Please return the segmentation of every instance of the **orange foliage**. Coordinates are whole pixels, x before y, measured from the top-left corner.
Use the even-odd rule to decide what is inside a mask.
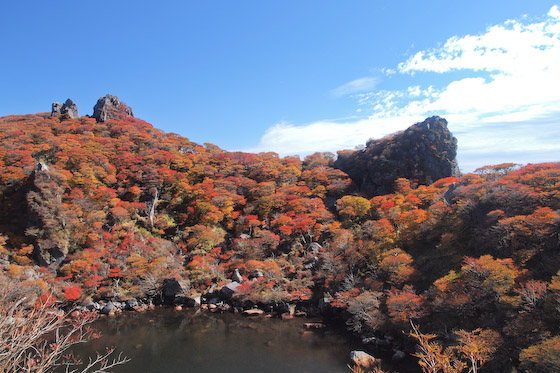
[[[201,293],[208,287],[229,281],[229,276],[236,268],[249,277],[256,270],[264,275],[242,285],[248,288],[244,299],[257,302],[310,301],[311,291],[332,295],[332,306],[352,309],[353,330],[391,325],[402,327],[408,318],[424,317],[432,323],[437,314],[453,329],[455,317],[492,315],[499,328],[509,330],[525,326],[511,322],[511,315],[531,314],[536,326],[526,327],[528,336],[510,348],[515,352],[557,333],[550,320],[556,320],[560,287],[557,252],[560,199],[560,163],[546,163],[521,167],[514,164],[487,166],[458,178],[443,178],[430,185],[418,185],[418,180],[399,179],[391,181],[396,192],[368,199],[351,192],[352,179],[335,167],[335,154],[318,152],[305,158],[223,151],[212,144],[198,145],[179,135],[165,133],[138,119],[97,123],[89,117],[63,121],[42,114],[0,118],[0,204],[3,215],[0,239],[0,257],[10,263],[5,269],[13,278],[34,281],[32,265],[41,260],[40,277],[53,293],[63,293],[66,300],[75,301],[99,287],[95,297],[116,296],[111,287],[118,285],[122,293],[142,297],[153,293],[167,275],[191,281],[193,291]],[[467,349],[451,354],[434,349],[449,359],[471,358]],[[478,333],[457,335],[459,339],[475,344]],[[341,151],[340,156],[347,159],[351,151]],[[67,279],[73,284],[61,291]],[[412,287],[429,290],[417,293]],[[42,284],[37,292],[47,293]]]
[[[388,293],[386,302],[390,318],[393,323],[397,325],[406,325],[412,319],[417,319],[428,314],[424,304],[425,300],[422,296],[416,294],[412,286],[407,285],[401,290],[395,289],[391,289]]]
[[[379,270],[388,277],[388,282],[394,285],[399,286],[408,281],[414,275],[415,271],[412,266],[413,260],[411,256],[400,249],[397,248],[384,253],[379,264]]]

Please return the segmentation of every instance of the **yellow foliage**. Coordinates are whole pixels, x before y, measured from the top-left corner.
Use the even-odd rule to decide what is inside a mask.
[[[543,342],[525,349],[520,353],[519,358],[521,363],[521,367],[529,371],[536,372],[551,373],[560,371],[560,336],[556,336]]]
[[[30,265],[32,264],[32,260],[29,257],[25,256],[17,255],[17,254],[12,256],[12,260],[18,264],[23,266]]]
[[[21,266],[14,264],[10,264],[8,271],[8,274],[11,278],[16,279],[20,277],[23,271],[23,269]]]
[[[553,275],[551,282],[549,286],[549,289],[555,291],[560,291],[560,269],[554,277]]]
[[[78,274],[82,274],[87,272],[89,267],[88,263],[84,260],[80,259],[76,259],[78,260],[73,261],[71,265],[71,272]]]

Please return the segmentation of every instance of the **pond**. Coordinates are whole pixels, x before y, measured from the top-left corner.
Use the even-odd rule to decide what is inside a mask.
[[[262,317],[250,318],[234,314],[215,314],[191,310],[183,311],[176,311],[172,309],[160,309],[147,313],[128,313],[112,318],[102,318],[94,324],[95,329],[102,333],[102,337],[82,346],[88,348],[76,352],[83,356],[94,356],[96,351],[104,352],[106,346],[115,346],[117,352],[122,351],[131,361],[114,369],[116,373],[133,372],[225,372],[231,373],[272,372],[306,372],[313,373],[342,372],[349,373],[348,363],[350,350],[363,349],[359,341],[353,338],[340,327],[331,326],[321,329],[307,330],[303,324],[314,320],[298,318],[291,320],[282,320]]]

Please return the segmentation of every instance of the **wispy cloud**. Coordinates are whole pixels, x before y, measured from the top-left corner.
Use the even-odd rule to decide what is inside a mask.
[[[536,21],[512,20],[490,27],[478,35],[455,36],[446,41],[441,47],[417,52],[394,69],[384,69],[409,80],[409,87],[401,90],[372,90],[378,82],[376,78],[357,79],[337,88],[330,93],[339,96],[353,94],[362,113],[369,113],[366,118],[341,122],[321,121],[299,126],[282,123],[270,128],[253,151],[264,150],[275,151],[282,155],[291,154],[307,154],[317,151],[334,151],[362,144],[369,138],[382,136],[402,129],[431,115],[445,116],[459,141],[459,164],[465,172],[484,165],[510,161],[521,163],[560,160],[560,52],[560,9],[554,5],[547,15]]]
[[[368,91],[373,89],[378,83],[378,79],[374,77],[365,77],[357,79],[351,81],[336,88],[331,91],[331,94],[338,97],[356,93]]]
[[[328,121],[319,121],[300,126],[284,122],[276,124],[268,129],[256,147],[243,150],[251,152],[273,151],[283,155],[299,155],[304,156],[317,151],[329,151],[333,152],[344,149],[353,148],[361,144],[371,137],[378,138],[390,134],[397,130],[404,129],[416,118],[386,118],[374,120],[367,118],[342,122]]]

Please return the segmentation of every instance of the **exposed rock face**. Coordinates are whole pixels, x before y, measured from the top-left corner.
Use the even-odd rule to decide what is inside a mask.
[[[94,107],[93,118],[95,118],[97,122],[104,122],[111,119],[116,120],[123,120],[129,117],[134,117],[132,109],[122,102],[120,101],[118,97],[110,95],[105,96],[100,98]]]
[[[363,150],[357,151],[344,151],[339,153],[335,166],[347,173],[363,194],[370,196],[381,195],[393,192],[395,179],[406,178],[417,184],[429,184],[441,178],[460,175],[456,159],[457,147],[457,140],[447,128],[447,120],[434,116],[427,119],[423,122],[415,124],[407,129],[392,136],[378,140],[369,140]]]
[[[35,172],[39,173],[42,172],[49,172],[49,167],[43,162],[38,162],[35,167]]]
[[[58,116],[61,114],[61,110],[63,105],[61,102],[54,102],[53,104],[52,102],[51,116]]]
[[[65,103],[58,102],[54,102],[52,105],[51,116],[56,116],[67,119],[75,119],[79,118],[79,115],[77,106],[71,99],[67,99]]]

